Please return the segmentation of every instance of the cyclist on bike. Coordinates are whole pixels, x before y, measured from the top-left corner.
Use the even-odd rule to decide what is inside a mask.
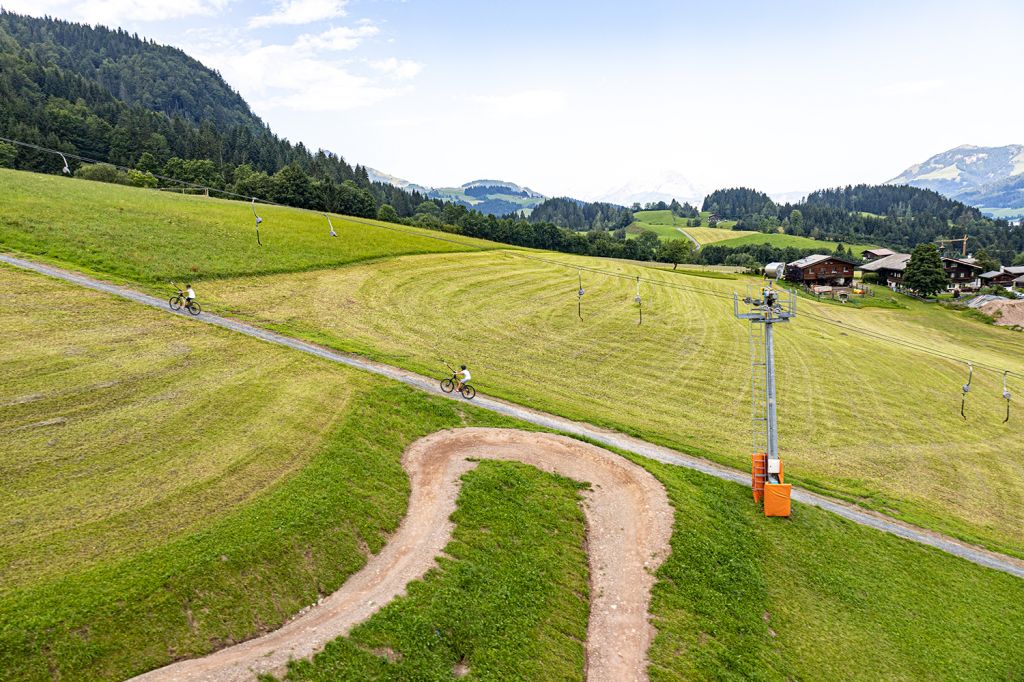
[[[471,379],[471,375],[465,364],[460,366],[460,371],[456,373],[457,390],[461,391],[463,386],[465,386]]]
[[[185,306],[189,305],[195,298],[196,296],[191,284],[189,282],[186,286],[185,299]]]

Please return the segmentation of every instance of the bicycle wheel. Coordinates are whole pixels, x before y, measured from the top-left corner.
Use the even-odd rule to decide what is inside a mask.
[[[451,393],[454,389],[454,383],[452,379],[445,379],[440,382],[440,386],[442,391],[446,393]]]
[[[464,385],[461,390],[462,396],[468,400],[472,400],[476,394],[475,388],[470,385]]]
[[[169,305],[172,310],[179,310],[181,307],[183,302],[181,296],[174,296],[169,299]]]
[[[201,311],[201,306],[197,302],[193,301],[188,304],[187,309],[192,315],[199,315]]]

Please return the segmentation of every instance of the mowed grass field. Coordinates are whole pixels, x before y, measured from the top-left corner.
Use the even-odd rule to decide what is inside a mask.
[[[626,275],[622,279],[584,272],[583,320],[577,317],[575,270],[527,260],[508,252],[405,257],[333,270],[213,282],[203,292],[214,308],[325,344],[426,373],[442,372],[442,360],[469,365],[479,390],[538,408],[621,430],[745,469],[750,455],[748,326],[734,317],[730,296],[756,282],[752,279],[718,280],[563,255],[550,256],[567,264],[603,267]],[[781,446],[789,479],[914,522],[1024,555],[1024,461],[1017,455],[1024,422],[1001,423],[1005,411],[998,376],[976,372],[965,422],[960,416],[960,385],[966,381],[966,366],[851,333],[801,315],[778,333]],[[905,309],[847,309],[800,299],[800,312],[824,316],[997,367],[1024,371],[1024,337],[944,309],[909,301]],[[640,326],[634,301],[636,274],[698,288],[703,292],[643,286],[644,325]]]
[[[798,236],[783,234],[769,234],[752,231],[731,229],[737,221],[725,220],[718,223],[716,227],[706,227],[709,213],[705,212],[701,213],[703,227],[687,227],[685,219],[676,217],[668,210],[663,211],[642,211],[634,214],[636,219],[630,229],[638,233],[643,228],[655,231],[661,238],[676,239],[684,236],[678,230],[682,230],[702,246],[710,244],[733,247],[755,244],[769,244],[777,248],[821,249],[833,252],[839,243]],[[846,245],[857,257],[866,249],[872,248],[872,245]]]
[[[0,666],[4,679],[121,679],[182,657],[196,656],[273,628],[335,588],[364,563],[368,552],[378,552],[404,515],[409,487],[399,460],[407,444],[436,430],[467,424],[508,426],[508,420],[428,397],[391,382],[101,294],[1,266],[0,281],[9,303],[0,313],[0,525]],[[550,610],[534,606],[544,624],[558,619]]]
[[[779,233],[771,234],[752,232],[736,238],[717,240],[717,244],[722,246],[733,247],[756,244],[768,244],[777,248],[820,249],[832,251],[838,246],[838,242],[818,240],[800,236]],[[873,245],[855,244],[844,244],[845,247],[858,257],[867,249],[873,248]]]
[[[399,254],[464,251],[497,246],[480,240],[463,239],[464,245],[436,238],[444,235],[412,227],[334,216],[330,217],[338,237],[330,238],[327,218],[315,212],[259,205],[255,208],[264,221],[260,227],[262,247],[257,244],[254,217],[249,203],[175,194],[87,181],[0,169],[0,247],[6,250],[73,265],[85,271],[139,283],[164,286],[169,282],[322,268]]]
[[[759,234],[754,232],[741,230],[733,230],[705,227],[688,227],[683,229],[698,242],[702,246],[710,244],[720,243],[728,240],[732,240],[746,236]]]
[[[215,311],[234,313],[291,333],[424,372],[441,372],[441,359],[470,364],[482,390],[540,408],[620,429],[740,467],[749,467],[747,326],[732,317],[731,302],[689,291],[644,288],[644,326],[636,326],[635,282],[585,273],[584,321],[576,318],[576,271],[519,258],[508,250],[384,258],[321,270],[308,270],[310,256],[300,248],[268,243],[264,255],[280,248],[302,272],[204,282],[199,285],[200,299]],[[976,375],[965,421],[959,417],[960,385],[965,381],[966,367],[801,318],[779,332],[781,436],[788,475],[797,482],[918,523],[1017,554],[1024,554],[1021,505],[1024,500],[1024,466],[1015,454],[1024,430],[1016,419],[1002,425],[1003,404],[998,377],[987,372]],[[143,265],[173,262],[176,253],[163,240],[139,242],[140,224],[120,219],[120,206],[133,213],[152,200],[168,201],[168,216],[208,209],[212,234],[235,229],[234,212],[225,227],[216,212],[245,210],[244,204],[191,198],[8,171],[20,184],[0,188],[20,209],[0,201],[0,247],[31,237],[46,251],[55,234],[37,230],[38,218],[23,213],[26,206],[48,205],[51,212],[108,232],[88,253],[70,252],[68,265],[106,263],[114,254],[131,251],[140,282],[159,282],[158,269],[146,270]],[[977,322],[951,311],[912,302],[903,310],[853,309],[801,301],[801,308],[964,358],[1021,371],[1024,346],[1021,335]],[[711,280],[605,261],[552,254],[565,263],[617,269],[628,278],[638,274],[686,283],[726,296],[746,288],[746,280]],[[396,254],[409,252],[419,236],[364,225],[359,228],[399,240]],[[210,262],[220,262],[217,241],[205,239],[198,222],[195,239]],[[83,196],[69,202],[64,186],[79,186]],[[443,249],[464,247],[430,238],[422,240]],[[110,264],[111,276],[125,272]]]
[[[686,237],[678,230],[683,229],[688,233],[692,234],[691,230],[700,228],[686,228],[687,219],[677,217],[669,210],[653,210],[651,211],[642,211],[634,213],[634,221],[628,230],[632,233],[637,233],[645,229],[653,231],[663,238],[668,239],[677,239]],[[730,233],[734,236],[747,234],[747,231],[731,232],[730,228],[734,225],[736,221],[722,221],[722,230]],[[706,225],[707,217],[711,214],[701,213],[702,221]]]
[[[386,541],[404,513],[408,491],[400,454],[415,439],[440,429],[469,425],[533,428],[388,381],[40,276],[0,266],[0,286],[18,301],[0,324],[0,420],[4,490],[0,508],[3,547],[18,546],[0,565],[0,665],[6,680],[120,679],[178,658],[197,655],[268,630],[338,586]],[[651,652],[653,679],[823,677],[1013,679],[1022,673],[1018,652],[1024,644],[1024,581],[839,520],[817,509],[798,507],[791,522],[763,518],[744,487],[635,458],[664,482],[676,511],[671,555],[659,572],[651,611],[659,633]],[[438,569],[310,664],[296,664],[289,675],[297,679],[449,679],[458,665],[485,679],[582,679],[588,577],[577,484],[514,463],[485,462],[466,476],[455,515],[456,533]]]

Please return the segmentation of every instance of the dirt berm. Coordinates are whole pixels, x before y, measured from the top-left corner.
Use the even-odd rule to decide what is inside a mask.
[[[654,633],[647,614],[654,571],[669,553],[674,511],[661,484],[646,470],[609,451],[565,437],[513,430],[469,428],[435,433],[412,443],[401,459],[410,478],[411,490],[407,515],[387,545],[337,591],[272,633],[220,650],[202,658],[179,662],[135,678],[146,682],[174,680],[248,681],[263,673],[282,674],[289,659],[308,658],[404,592],[408,583],[425,575],[452,536],[453,526],[449,519],[454,510],[462,475],[477,464],[470,460],[491,459],[517,461],[591,484],[583,494],[591,584],[590,613],[586,646],[586,674],[587,680],[617,682],[646,679],[646,653]]]

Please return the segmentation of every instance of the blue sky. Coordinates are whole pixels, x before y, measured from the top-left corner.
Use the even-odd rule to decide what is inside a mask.
[[[742,183],[774,192],[798,191],[846,183],[883,181],[933,154],[963,143],[986,145],[1024,143],[1024,96],[1018,71],[1024,62],[1024,3],[1016,2],[662,2],[537,2],[497,3],[412,0],[270,0],[263,2],[221,0],[0,0],[7,9],[122,27],[180,47],[221,72],[279,134],[420,183],[441,186],[486,177],[518,181],[542,192],[596,198],[623,184],[650,185],[670,179],[682,194]]]

